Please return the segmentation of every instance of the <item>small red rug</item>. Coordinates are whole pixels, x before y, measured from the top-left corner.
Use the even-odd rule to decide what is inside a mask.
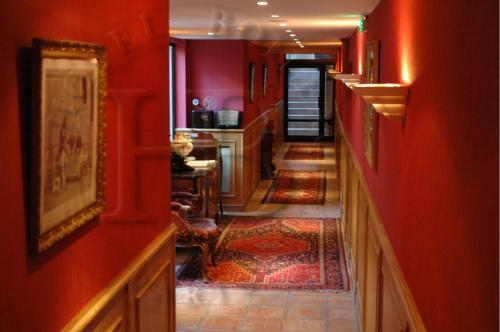
[[[326,193],[326,178],[325,171],[305,171],[279,170],[272,184],[261,203],[280,204],[291,204],[314,205],[324,205]]]
[[[296,144],[292,144],[288,149],[284,157],[284,160],[324,160],[324,145],[310,144],[302,144],[300,145]]]
[[[208,282],[204,282],[198,279],[201,265],[198,254],[187,264],[178,277],[177,286],[221,287],[242,288],[277,289],[302,289],[349,290],[349,283],[340,227],[338,219],[319,219],[256,217],[234,217],[223,233],[217,249],[216,260],[217,266],[208,265]]]

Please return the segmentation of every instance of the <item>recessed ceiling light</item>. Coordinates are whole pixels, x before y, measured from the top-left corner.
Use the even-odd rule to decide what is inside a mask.
[[[297,38],[292,39],[295,41],[296,41],[300,40]]]
[[[289,29],[287,30],[285,30],[285,32],[290,33],[293,31]]]
[[[267,6],[268,4],[268,2],[266,1],[259,1],[258,0],[257,5],[262,6]]]
[[[304,48],[304,46],[302,45],[298,45],[302,48]]]
[[[295,37],[297,35],[295,34],[290,34],[291,37]]]
[[[288,26],[287,25],[287,23],[280,23],[279,26],[284,27]]]
[[[208,32],[208,35],[212,35],[211,36],[215,34],[212,32]]]
[[[273,18],[279,18],[280,16],[281,15],[273,14],[270,16]]]
[[[298,40],[294,42],[298,43],[296,44],[298,44],[302,43]]]

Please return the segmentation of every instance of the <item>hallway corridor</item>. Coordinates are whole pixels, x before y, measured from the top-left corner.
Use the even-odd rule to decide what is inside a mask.
[[[344,292],[325,290],[269,290],[247,289],[178,287],[176,291],[177,331],[247,331],[272,332],[277,331],[324,332],[360,332],[358,315],[352,290]],[[284,157],[291,143],[284,143],[274,158],[276,169],[284,169],[326,172],[326,196],[324,205],[268,204],[261,203],[273,180],[261,180],[250,201],[242,212],[225,213],[225,215],[280,217],[325,218],[340,218],[338,186],[336,182],[335,153],[332,143],[317,143],[325,146],[324,160],[285,160]]]

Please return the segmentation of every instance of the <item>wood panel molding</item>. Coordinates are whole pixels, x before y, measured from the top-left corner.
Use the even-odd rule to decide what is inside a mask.
[[[342,222],[354,278],[354,286],[362,319],[363,331],[392,332],[426,331],[424,324],[397,260],[383,223],[351,143],[345,133],[338,109],[336,104],[337,144],[337,160],[339,179],[339,186],[341,190],[341,204]]]
[[[65,327],[62,331],[133,331],[141,332],[150,331],[160,331],[175,332],[175,226],[171,224],[158,236],[150,244],[121,274],[87,304]]]

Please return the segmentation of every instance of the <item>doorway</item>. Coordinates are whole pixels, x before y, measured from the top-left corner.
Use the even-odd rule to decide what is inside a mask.
[[[332,140],[333,136],[333,111],[335,94],[333,81],[327,78],[327,67],[331,65],[330,63],[320,63],[309,61],[292,61],[286,66],[285,75],[285,141],[311,141]]]

